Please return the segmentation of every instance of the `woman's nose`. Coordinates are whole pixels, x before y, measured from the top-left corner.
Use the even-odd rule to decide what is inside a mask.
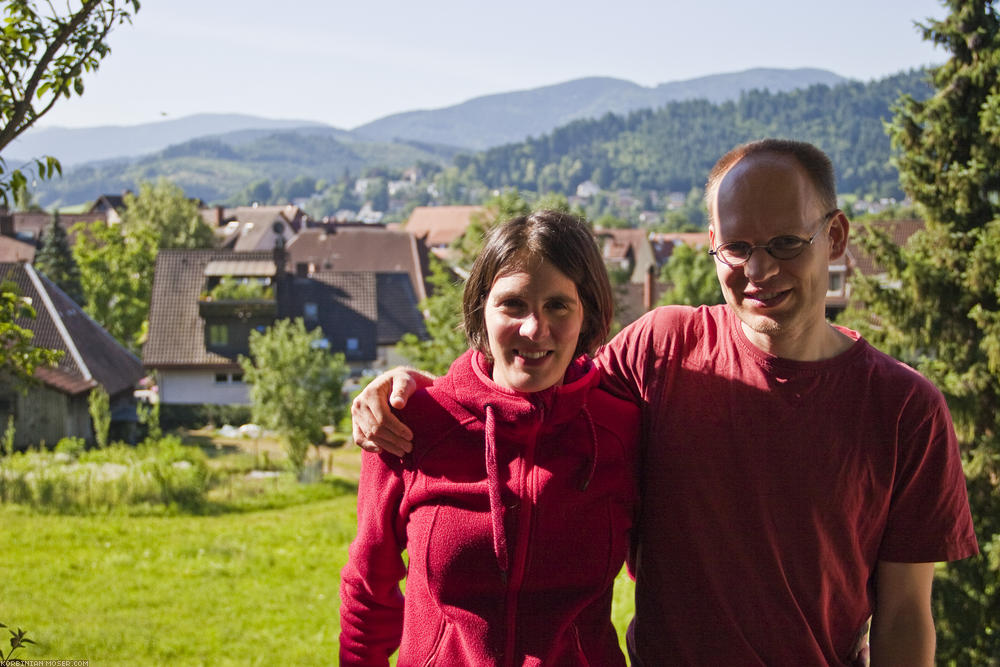
[[[530,339],[535,339],[541,336],[544,331],[544,321],[535,314],[529,314],[523,319],[519,332],[521,336]]]

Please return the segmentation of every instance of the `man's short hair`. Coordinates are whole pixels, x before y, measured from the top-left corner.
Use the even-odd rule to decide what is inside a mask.
[[[708,208],[710,225],[714,225],[714,204],[721,182],[730,169],[745,158],[765,154],[790,156],[802,167],[813,186],[824,211],[833,210],[837,205],[835,172],[830,158],[821,150],[812,144],[806,142],[783,139],[766,138],[737,146],[720,158],[710,172],[705,190],[705,201]]]
[[[613,295],[604,262],[588,224],[577,216],[554,210],[541,210],[526,216],[518,217],[496,226],[488,233],[485,245],[475,262],[464,288],[463,309],[465,332],[471,346],[489,356],[489,343],[484,320],[485,301],[497,277],[519,270],[528,270],[535,261],[546,260],[575,283],[583,310],[583,321],[575,355],[586,353],[593,355],[608,337],[613,316]]]

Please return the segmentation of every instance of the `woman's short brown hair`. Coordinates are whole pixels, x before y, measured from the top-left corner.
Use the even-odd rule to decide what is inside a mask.
[[[594,354],[607,338],[613,317],[613,296],[606,268],[589,226],[580,217],[554,210],[541,210],[526,216],[517,217],[496,226],[487,234],[485,246],[475,261],[464,289],[463,302],[464,327],[470,345],[488,355],[489,343],[484,321],[485,301],[497,277],[530,266],[531,260],[544,259],[575,283],[583,309],[583,320],[575,356],[585,353]]]

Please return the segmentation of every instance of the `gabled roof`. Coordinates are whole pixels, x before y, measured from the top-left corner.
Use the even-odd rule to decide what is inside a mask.
[[[199,297],[206,282],[205,269],[212,261],[246,262],[249,267],[261,262],[273,261],[272,251],[238,252],[220,249],[168,250],[158,252],[150,307],[148,336],[143,351],[143,362],[147,367],[170,366],[232,366],[231,359],[206,349],[204,323],[199,313]]]
[[[648,267],[656,264],[656,259],[646,231],[642,229],[626,228],[610,228],[606,229],[595,229],[594,234],[605,261],[618,262],[628,259],[633,263],[630,282],[643,284]]]
[[[379,345],[391,345],[399,342],[405,333],[412,333],[424,340],[427,336],[424,319],[417,307],[418,299],[412,288],[411,277],[406,273],[386,273],[378,272],[377,277],[377,339]]]
[[[708,232],[693,232],[679,233],[654,233],[649,235],[649,240],[656,258],[657,265],[661,266],[669,259],[677,245],[683,244],[694,249],[708,249],[710,241]]]
[[[405,226],[406,230],[419,238],[423,238],[428,247],[448,246],[463,234],[469,225],[473,215],[484,212],[484,208],[480,206],[437,206],[433,207],[419,206],[413,210]]]
[[[274,246],[277,235],[274,230],[275,223],[282,223],[282,235],[287,243],[304,225],[307,215],[298,207],[293,205],[275,206],[242,206],[223,210],[223,217],[227,224],[216,228],[215,232],[222,245],[230,249],[238,251],[271,250]]]
[[[93,212],[106,212],[110,210],[122,211],[125,208],[124,193],[122,194],[104,194],[99,196],[92,205],[90,211]]]
[[[50,223],[52,218],[52,213],[41,211],[29,211],[27,212],[13,212],[13,218],[14,236],[19,240],[37,245],[40,235]],[[66,230],[70,237],[70,243],[72,244],[74,236],[70,231],[75,224],[79,222],[89,223],[95,221],[107,222],[107,211],[99,211],[80,214],[60,214],[60,226]]]
[[[35,376],[46,384],[73,396],[100,384],[111,396],[134,389],[143,374],[141,361],[120,344],[53,283],[39,273],[29,264],[16,264],[0,263],[0,276],[17,284],[23,297],[29,298],[37,314],[36,319],[18,319],[17,324],[34,332],[33,342],[36,346],[63,351],[64,355],[55,369],[39,369]]]
[[[851,233],[848,244],[848,262],[852,269],[858,271],[864,275],[877,275],[885,272],[885,267],[877,264],[871,256],[865,252],[857,240],[866,233],[864,227],[861,223],[852,225]],[[911,236],[925,227],[924,221],[918,220],[904,220],[900,221],[873,221],[868,223],[873,227],[888,233],[893,243],[898,246],[904,246]]]
[[[378,356],[376,347],[378,310],[377,303],[377,283],[375,274],[370,272],[340,272],[324,271],[315,273],[307,278],[298,277],[292,278],[292,288],[288,290],[288,314],[297,317],[302,317],[307,327],[311,329],[318,325],[329,342],[331,351],[343,352],[347,361],[374,360]],[[317,308],[316,318],[311,318],[305,315],[305,303],[315,304]]]
[[[36,250],[35,246],[6,236],[0,236],[0,262],[7,263],[20,263],[33,261]]]
[[[358,227],[345,227],[335,227],[330,231],[320,228],[303,229],[288,245],[286,249],[293,271],[297,265],[303,264],[315,271],[344,271],[405,272],[411,280],[411,291],[419,302],[427,296],[426,277],[430,271],[427,246],[408,231]]]
[[[344,352],[348,361],[364,361],[377,359],[377,344],[395,344],[406,331],[424,335],[423,323],[408,272],[377,273],[373,271],[316,271],[306,276],[297,276],[279,270],[276,279],[277,317],[302,317],[307,327],[320,326],[331,350]],[[201,316],[199,298],[208,278],[205,270],[224,266],[232,270],[231,275],[259,275],[259,268],[274,260],[274,253],[265,251],[243,252],[215,249],[211,250],[161,250],[157,259],[150,310],[149,333],[143,352],[143,363],[150,368],[220,368],[233,366],[232,359],[207,349],[205,343],[205,321]]]

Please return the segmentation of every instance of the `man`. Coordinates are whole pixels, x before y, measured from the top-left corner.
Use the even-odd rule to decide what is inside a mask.
[[[629,650],[635,665],[788,665],[861,663],[866,658],[868,621],[872,664],[932,665],[935,640],[930,601],[934,562],[964,558],[977,552],[955,434],[942,394],[922,376],[871,347],[854,332],[830,325],[824,318],[829,263],[845,253],[850,223],[837,206],[832,166],[825,154],[807,143],[765,139],[734,148],[713,167],[706,190],[712,251],[726,304],[718,307],[658,307],[619,333],[598,356],[607,388],[634,401],[643,409],[642,513],[635,542],[636,614],[629,631]],[[377,443],[398,454],[407,450],[405,427],[383,413],[379,400],[403,401],[413,382],[400,373],[373,386],[353,407],[356,441],[369,448]]]

